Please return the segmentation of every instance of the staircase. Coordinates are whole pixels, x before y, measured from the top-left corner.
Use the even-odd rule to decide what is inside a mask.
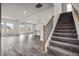
[[[48,53],[49,53],[56,56],[79,56],[79,40],[77,39],[77,35],[75,26],[72,14],[71,12],[66,12],[68,13],[64,13],[60,15],[58,22],[54,31],[54,33],[51,38],[51,42],[50,40],[48,48]]]

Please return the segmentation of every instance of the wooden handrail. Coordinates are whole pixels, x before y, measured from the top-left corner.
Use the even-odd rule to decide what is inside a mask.
[[[51,17],[51,18],[47,23],[45,26],[47,26],[50,22],[51,19],[52,20],[54,16]]]
[[[71,3],[73,9],[75,12],[77,16],[79,22],[79,13]]]
[[[41,38],[41,42],[40,45],[41,43],[41,48],[42,52],[45,52],[45,44],[48,38],[53,27],[53,17],[54,17],[53,15],[49,21],[48,21],[46,25],[43,25],[42,30]]]

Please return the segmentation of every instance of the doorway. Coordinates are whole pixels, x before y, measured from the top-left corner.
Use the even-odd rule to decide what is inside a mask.
[[[68,4],[67,5],[67,12],[68,12],[72,11],[72,7],[70,3]]]

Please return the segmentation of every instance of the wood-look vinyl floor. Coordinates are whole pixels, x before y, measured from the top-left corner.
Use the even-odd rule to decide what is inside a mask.
[[[35,36],[33,40],[32,41],[32,37],[28,35],[22,35],[18,36],[9,36],[1,37],[1,55],[4,56],[46,56],[51,55],[46,53],[41,53],[40,48],[40,42],[39,38],[41,37]]]

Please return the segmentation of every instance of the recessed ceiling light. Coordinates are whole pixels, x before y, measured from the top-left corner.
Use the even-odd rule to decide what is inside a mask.
[[[24,14],[26,14],[26,11],[24,11]]]
[[[23,25],[18,26],[21,27],[23,27]]]

